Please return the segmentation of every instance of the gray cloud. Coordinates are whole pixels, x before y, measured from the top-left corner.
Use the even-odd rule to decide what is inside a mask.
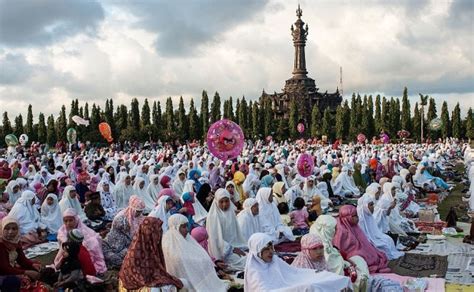
[[[18,54],[9,54],[11,53],[5,55],[4,59],[0,59],[0,84],[9,84],[7,85],[18,84],[27,81],[30,77],[32,73],[32,69],[30,65],[27,61],[24,55]]]
[[[269,0],[246,0],[238,1],[232,0],[174,1],[161,0],[159,1],[132,1],[125,3],[120,2],[117,4],[130,10],[138,19],[136,26],[157,34],[157,38],[155,42],[155,46],[159,53],[164,56],[174,57],[188,55],[195,55],[198,51],[200,45],[211,42],[217,42],[223,33],[232,28],[253,18],[258,18],[258,14],[262,14],[266,5]]]
[[[470,0],[457,0],[452,2],[449,12],[449,16],[447,20],[447,24],[455,28],[469,28],[472,35],[474,26],[474,1]]]
[[[36,1],[22,0],[0,0],[0,43],[10,47],[26,46],[47,45],[61,40],[66,37],[74,35],[81,32],[92,34],[95,32],[98,25],[104,18],[104,12],[101,4],[96,1],[90,0],[71,0],[67,1],[57,0],[40,0]]]

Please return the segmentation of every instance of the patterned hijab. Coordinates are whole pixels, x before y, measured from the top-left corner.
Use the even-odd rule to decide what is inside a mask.
[[[162,221],[153,217],[146,217],[141,224],[137,233],[134,237],[119,273],[119,277],[125,289],[136,290],[145,287],[159,287],[169,285],[175,286],[180,290],[183,286],[182,282],[177,278],[167,273],[161,244],[162,234]]]
[[[312,261],[310,254],[310,250],[318,248],[325,248],[321,239],[318,235],[309,233],[305,235],[301,238],[301,251],[295,259],[291,265],[301,268],[313,269],[319,272],[327,269],[325,260],[323,255],[322,260],[316,261]]]

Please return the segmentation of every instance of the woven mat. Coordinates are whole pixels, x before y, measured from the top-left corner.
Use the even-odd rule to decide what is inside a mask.
[[[428,255],[416,254],[411,254],[409,253],[398,259],[389,262],[389,266],[393,273],[404,276],[419,277],[429,277],[435,275],[438,277],[445,277],[447,271],[448,265],[448,261],[447,256]]]

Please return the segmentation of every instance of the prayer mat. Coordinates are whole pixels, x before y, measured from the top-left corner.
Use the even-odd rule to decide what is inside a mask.
[[[447,256],[427,255],[418,254],[406,253],[403,257],[389,262],[389,267],[393,273],[403,276],[418,277],[445,277],[448,267],[448,263]]]
[[[301,245],[299,241],[295,241],[293,242],[285,242],[275,245],[274,248],[276,252],[295,253],[301,251]]]
[[[473,285],[469,285],[451,284],[446,284],[446,292],[474,292],[474,287]]]

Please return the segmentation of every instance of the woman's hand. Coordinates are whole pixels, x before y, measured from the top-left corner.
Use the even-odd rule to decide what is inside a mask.
[[[234,248],[233,250],[233,254],[234,253],[240,256],[246,256],[246,255],[242,250],[238,248]]]
[[[32,270],[26,270],[24,274],[28,276],[30,279],[34,280],[38,280],[40,276],[39,272]]]
[[[228,265],[221,261],[216,261],[215,264],[217,267],[223,270],[227,269],[228,267]]]
[[[37,262],[39,263],[33,263],[33,267],[38,271],[40,271],[42,267],[41,263]]]

